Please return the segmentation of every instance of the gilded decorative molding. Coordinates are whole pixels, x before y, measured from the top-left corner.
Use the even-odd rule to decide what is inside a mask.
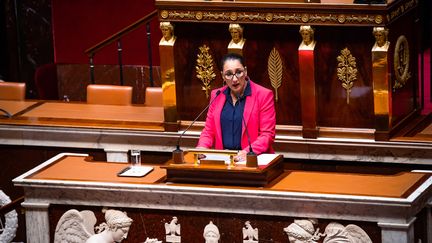
[[[341,50],[341,54],[337,58],[338,62],[337,74],[338,78],[342,83],[342,87],[347,90],[346,91],[347,99],[347,104],[349,104],[349,100],[351,91],[354,84],[354,82],[357,78],[357,74],[356,61],[355,56],[354,58],[348,49],[349,48],[344,48],[346,49]]]
[[[209,97],[211,81],[215,79],[216,75],[213,68],[213,59],[209,52],[209,47],[206,45],[202,45],[204,46],[199,47],[200,52],[197,56],[197,65],[195,66],[197,74],[196,77],[201,80],[203,84],[202,89],[205,93],[207,98]]]
[[[406,84],[407,80],[411,77],[411,73],[409,71],[409,58],[410,60],[409,51],[409,45],[407,39],[404,35],[401,35],[398,39],[395,46],[394,57],[394,70],[396,79],[394,84],[393,89],[397,89],[401,88]]]
[[[383,16],[378,14],[351,14],[347,15],[343,14],[317,13],[292,13],[270,12],[246,12],[242,11],[236,12],[229,12],[214,10],[208,10],[204,11],[196,10],[161,10],[160,15],[162,21],[196,21],[229,22],[235,21],[244,22],[265,23],[274,22],[281,23],[304,24],[308,23],[319,24],[354,24],[358,25],[383,24]]]
[[[268,62],[268,72],[272,87],[274,88],[275,92],[275,100],[277,103],[278,99],[278,89],[281,85],[282,79],[283,69],[283,65],[282,60],[278,51],[274,48],[273,48],[269,55]]]
[[[402,1],[391,10],[386,16],[388,22],[390,22],[397,18],[401,16],[410,10],[418,6],[418,0],[410,0],[404,2]]]

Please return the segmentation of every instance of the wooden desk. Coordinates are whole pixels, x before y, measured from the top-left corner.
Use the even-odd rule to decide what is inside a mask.
[[[36,125],[65,126],[73,127],[122,128],[143,128],[146,130],[156,130],[163,131],[164,116],[163,107],[150,107],[134,105],[129,106],[107,105],[102,105],[81,103],[45,102],[39,106],[21,115],[17,118],[17,123]]]
[[[86,161],[86,154],[60,154],[12,181],[15,185],[24,187],[25,199],[23,205],[26,209],[27,236],[30,242],[50,242],[53,236],[53,230],[60,215],[53,215],[57,212],[63,213],[67,210],[78,207],[92,209],[102,206],[123,208],[134,219],[134,223],[125,242],[139,242],[148,237],[164,240],[165,232],[162,225],[174,216],[178,217],[182,231],[182,242],[194,242],[202,237],[202,230],[211,219],[219,227],[222,242],[241,242],[241,228],[247,219],[260,230],[260,241],[287,242],[287,237],[283,230],[295,219],[318,218],[320,232],[332,221],[343,225],[354,224],[362,228],[374,242],[414,242],[414,236],[418,238],[421,231],[414,231],[416,217],[420,217],[420,211],[430,205],[432,198],[432,179],[430,174],[408,172],[395,175],[336,173],[293,171],[289,172],[277,183],[268,187],[254,188],[249,187],[177,184],[164,183],[164,171],[155,166],[155,170],[143,178],[119,178],[115,176],[117,172],[123,165]],[[427,225],[431,225],[430,216],[424,221]]]
[[[34,106],[40,103],[36,101],[24,101],[4,100],[0,100],[0,108],[6,111],[13,116],[20,112],[22,112],[26,110],[26,109],[30,109]],[[0,117],[1,118],[3,114],[1,114]]]
[[[36,102],[6,101],[0,101],[0,108],[4,107],[15,115],[11,118],[7,119],[0,119],[0,124],[9,127],[1,131],[0,140],[0,144],[7,144],[17,138],[30,138],[32,144],[35,140],[43,141],[40,146],[59,146],[59,141],[61,141],[61,146],[68,147],[74,147],[95,148],[95,145],[102,148],[107,152],[107,161],[120,161],[124,162],[128,160],[128,150],[133,146],[124,142],[125,139],[124,134],[119,134],[118,130],[122,130],[130,134],[129,131],[134,130],[133,136],[137,136],[137,134],[156,132],[164,132],[164,107],[151,107],[140,105],[119,106],[117,105],[104,105],[81,103],[49,102],[42,101]],[[105,136],[109,141],[107,145],[99,145]],[[94,138],[94,136],[99,137],[90,145],[84,143]],[[101,133],[109,133],[114,136],[107,137]],[[33,130],[42,134],[32,135]],[[141,138],[139,143],[143,143],[146,139]],[[116,136],[122,141],[118,142]],[[128,141],[134,141],[130,137]]]

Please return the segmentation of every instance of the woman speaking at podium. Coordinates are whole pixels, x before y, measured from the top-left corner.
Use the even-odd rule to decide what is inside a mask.
[[[275,137],[275,127],[276,121],[273,94],[272,91],[253,82],[249,79],[243,57],[241,55],[233,53],[229,53],[223,57],[221,62],[223,70],[221,74],[226,85],[221,88],[213,90],[211,94],[211,104],[208,111],[205,125],[196,148],[239,150],[235,160],[242,161],[246,160],[246,155],[250,150],[249,141],[253,151],[257,154],[266,153],[273,153],[272,145]]]

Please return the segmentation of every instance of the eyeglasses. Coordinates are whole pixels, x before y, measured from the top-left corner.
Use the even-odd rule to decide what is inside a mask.
[[[239,70],[241,69],[237,70],[236,69],[235,73],[233,73],[230,71],[227,72],[223,74],[224,78],[228,80],[233,80],[234,76],[238,79],[244,76],[245,72],[245,70]]]

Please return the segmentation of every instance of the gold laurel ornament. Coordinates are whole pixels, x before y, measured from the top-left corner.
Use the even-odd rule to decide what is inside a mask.
[[[341,50],[341,56],[340,54],[337,58],[338,62],[337,74],[338,78],[342,83],[342,88],[346,89],[347,99],[347,104],[349,104],[349,100],[351,91],[354,84],[354,82],[357,78],[357,73],[358,71],[356,67],[356,61],[355,57],[352,56],[348,48],[344,48],[346,49]]]
[[[214,71],[213,64],[213,59],[209,52],[210,48],[206,45],[202,45],[204,46],[199,47],[200,52],[197,56],[197,65],[195,66],[197,74],[196,77],[201,80],[203,84],[202,89],[205,93],[206,94],[206,98],[209,98],[210,91],[211,89],[210,85],[213,79],[214,80],[216,76],[216,75]]]
[[[275,92],[275,100],[277,103],[278,99],[278,89],[281,85],[282,79],[283,69],[283,65],[281,57],[279,53],[274,47],[270,53],[268,60],[268,72],[272,87],[274,88]]]

